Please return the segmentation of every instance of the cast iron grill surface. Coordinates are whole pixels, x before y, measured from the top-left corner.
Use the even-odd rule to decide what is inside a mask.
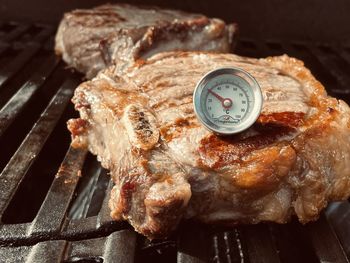
[[[70,137],[65,124],[68,119],[76,115],[70,100],[77,84],[82,81],[82,76],[67,69],[52,51],[55,28],[46,25],[3,22],[0,26],[0,233],[0,262],[149,262],[227,262],[350,262],[350,205],[348,201],[332,203],[317,222],[303,226],[294,220],[287,225],[269,224],[248,225],[229,228],[202,225],[194,222],[183,222],[175,233],[167,239],[152,242],[135,233],[129,225],[123,222],[115,222],[110,219],[108,204],[109,194],[112,184],[106,171],[101,168],[95,157],[86,152],[69,147]],[[283,42],[275,40],[244,39],[239,42],[236,52],[243,56],[262,57],[286,53],[302,59],[327,89],[329,93],[350,103],[350,47],[328,43]]]

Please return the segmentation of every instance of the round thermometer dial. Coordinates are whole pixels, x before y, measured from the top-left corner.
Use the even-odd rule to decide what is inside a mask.
[[[238,133],[250,127],[260,115],[262,106],[263,99],[260,87],[256,80],[247,72],[238,68],[220,68],[207,73],[198,83],[194,92],[193,100],[194,104],[194,108],[198,118],[206,127],[216,133],[226,135]]]

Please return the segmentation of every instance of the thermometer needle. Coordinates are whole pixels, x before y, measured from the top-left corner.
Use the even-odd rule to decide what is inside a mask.
[[[224,98],[222,97],[218,94],[210,89],[207,90],[213,95],[221,102],[223,107],[226,108],[230,108],[232,105],[232,100],[228,98]]]

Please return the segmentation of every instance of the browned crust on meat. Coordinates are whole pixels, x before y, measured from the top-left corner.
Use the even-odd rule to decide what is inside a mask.
[[[282,112],[278,113],[266,114],[261,114],[258,119],[257,122],[263,124],[272,124],[289,127],[294,128],[296,128],[304,124],[304,119],[305,113],[301,112]]]
[[[243,139],[239,136],[233,137],[222,137],[212,134],[206,137],[201,140],[198,148],[200,156],[199,165],[204,168],[219,169],[232,164],[241,162],[243,157],[254,151],[262,148],[275,142],[278,138],[293,132],[293,129],[285,127],[273,127],[257,127],[259,134]]]
[[[166,236],[172,231],[187,209],[187,198],[191,198],[188,208],[201,207],[188,215],[208,223],[219,223],[226,222],[229,215],[209,217],[222,209],[224,213],[233,213],[231,223],[256,223],[262,221],[287,222],[294,213],[303,224],[316,219],[329,200],[348,198],[350,181],[346,175],[341,175],[336,178],[335,163],[340,159],[348,158],[347,152],[339,157],[337,152],[342,150],[341,143],[348,143],[336,131],[343,132],[350,128],[349,116],[339,123],[341,113],[349,114],[348,108],[340,108],[341,102],[327,96],[323,86],[309,72],[299,60],[285,56],[257,60],[231,57],[234,63],[236,58],[240,63],[259,64],[273,69],[265,74],[286,75],[305,86],[302,90],[308,100],[302,101],[307,109],[302,113],[297,106],[295,112],[290,111],[267,113],[261,115],[254,126],[246,132],[230,137],[221,137],[204,130],[194,116],[192,108],[183,107],[191,104],[186,100],[191,97],[187,88],[185,95],[180,92],[173,101],[167,100],[170,93],[161,98],[160,104],[150,104],[146,97],[141,104],[148,105],[157,120],[156,128],[160,131],[160,139],[154,147],[141,150],[133,146],[127,149],[136,171],[125,168],[119,175],[115,171],[116,166],[106,168],[111,169],[116,186],[110,204],[113,218],[118,220],[125,219],[130,221],[136,230],[152,238]],[[155,94],[168,86],[174,87],[174,83],[158,80],[164,75],[156,73],[153,79],[147,70],[139,72],[142,68],[154,63],[166,63],[165,59],[203,55],[198,60],[207,59],[204,55],[212,56],[220,61],[226,55],[201,52],[167,52],[155,56],[147,60],[138,60],[136,65],[124,75],[129,84],[139,86],[130,88],[131,92],[119,93],[120,89],[107,84],[101,79],[92,81],[96,86],[85,86],[79,91],[86,89],[90,95],[97,89],[103,89],[104,99],[100,102],[100,106],[113,113],[112,122],[120,120],[126,112],[122,109],[135,102],[124,100],[136,90],[147,97],[150,91]],[[170,192],[176,187],[170,184],[176,181],[173,174],[159,172],[163,159],[166,166],[178,166],[182,173],[182,182],[190,184],[187,196],[180,194],[187,191]],[[76,103],[79,110],[91,110],[83,95],[80,103],[80,95],[76,93]],[[84,137],[84,133],[77,124],[72,133]],[[330,142],[336,143],[338,147],[324,148]],[[156,183],[160,184],[159,188],[153,188],[153,195],[149,195],[150,190]],[[174,156],[174,164],[166,158],[168,154]],[[109,94],[118,94],[115,99],[109,100]],[[193,147],[189,149],[183,147],[188,141]],[[338,170],[348,171],[343,163]],[[168,109],[171,114],[162,119]],[[140,78],[141,73],[145,74],[145,79]],[[162,183],[171,185],[167,189]],[[242,212],[242,217],[234,215]],[[153,80],[157,85],[150,85]],[[165,187],[164,194],[159,194]],[[284,208],[283,202],[289,206]],[[178,172],[177,168],[170,170]],[[178,118],[172,116],[184,116]],[[349,144],[345,150],[350,148]]]
[[[210,24],[210,20],[206,17],[200,16],[189,21],[169,22],[163,22],[156,26],[152,26],[146,31],[140,43],[140,47],[138,50],[137,57],[142,57],[144,53],[148,51],[151,47],[159,45],[162,41],[166,40],[170,40],[171,36],[172,38],[175,33],[177,38],[181,41],[185,41],[185,39],[191,37],[188,32],[193,32],[198,31],[209,24]],[[225,25],[226,24],[222,23],[221,30],[217,37],[221,37],[224,31]]]
[[[194,121],[193,117],[192,119],[186,118],[188,119],[183,118],[179,118],[173,123],[172,123],[165,125],[160,128],[160,131],[161,135],[166,142],[169,142],[178,137],[181,136],[183,129],[188,129],[195,128],[199,127],[198,123]]]
[[[310,101],[311,105],[315,106],[320,105],[320,98],[327,100],[328,98],[324,87],[311,73],[309,69],[304,66],[304,62],[296,58],[290,57],[286,55],[281,55],[283,56],[268,57],[264,59],[258,60],[280,70],[284,73],[292,76],[302,83],[303,83],[303,86],[312,87],[314,95]]]
[[[72,141],[71,145],[75,148],[86,148],[87,146],[87,142],[85,138],[84,139],[84,135],[88,130],[88,126],[89,126],[87,121],[80,118],[76,118],[78,119],[70,119],[67,123],[68,130],[71,132]]]
[[[232,180],[235,185],[241,188],[257,190],[262,189],[271,191],[288,175],[296,160],[296,153],[292,147],[287,145],[277,145],[275,146],[267,147],[260,150],[257,150],[242,158],[241,163],[241,167],[238,174],[232,176]]]

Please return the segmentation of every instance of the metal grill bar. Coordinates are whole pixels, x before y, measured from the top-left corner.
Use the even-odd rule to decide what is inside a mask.
[[[249,260],[251,263],[258,262],[262,263],[266,262],[267,263],[280,262],[276,247],[272,240],[270,232],[267,225],[261,224],[262,225],[248,226],[244,227],[241,232],[242,234],[242,238],[245,242],[248,250]]]
[[[102,209],[103,201],[107,202],[106,201],[107,199],[105,195],[107,190],[110,183],[111,182],[110,177],[107,171],[103,169],[100,169],[98,180],[96,183],[95,187],[95,191],[94,191],[89,204],[89,208],[87,212],[87,216],[91,215],[92,214],[100,213],[100,211],[105,211]],[[99,208],[92,204],[96,203],[93,201],[96,200],[102,200],[101,205]]]
[[[5,43],[0,43],[0,56],[3,55],[4,52],[8,49],[10,45]]]
[[[241,255],[237,241],[237,237],[232,234],[234,234],[238,233],[238,232],[237,228],[235,232],[228,232],[226,231],[222,233],[219,233],[213,236],[213,240],[212,244],[213,248],[213,252],[211,257],[213,262],[221,262],[226,259],[229,263],[231,261],[236,262],[240,262],[244,259]]]
[[[286,51],[286,52],[292,56],[294,56],[298,57],[304,61],[307,67],[313,66],[312,67],[313,71],[312,73],[316,75],[317,79],[319,79],[327,88],[328,89],[335,87],[337,85],[336,80],[330,72],[325,68],[323,66],[309,51],[308,47],[306,45],[298,43],[294,43],[293,45],[289,43],[283,43],[283,47]]]
[[[130,230],[124,230],[113,233],[106,237],[91,239],[80,241],[69,242],[62,240],[58,240],[41,242],[31,247],[0,247],[0,262],[20,262],[18,261],[29,263],[35,262],[39,263],[50,262],[85,262],[89,260],[96,262],[115,263],[130,263],[134,262],[134,256],[136,248],[136,236],[134,232]]]
[[[101,226],[110,224],[111,220],[110,215],[110,211],[108,206],[108,202],[110,198],[110,194],[113,187],[113,184],[111,180],[110,182],[107,189],[107,194],[106,194],[100,211],[98,215],[97,221],[99,226],[101,227]]]
[[[80,171],[85,158],[86,152],[70,148],[60,168],[44,202],[43,203],[36,217],[27,232],[31,236],[45,236],[54,234],[59,234],[66,218],[66,214],[75,189],[80,177]],[[54,206],[55,210],[51,210]]]
[[[350,203],[348,202],[336,202],[332,204],[331,204],[328,210],[327,211],[327,216],[328,220],[332,222],[332,227],[343,246],[342,246],[346,254],[346,255],[350,255],[350,238],[349,240],[350,234]]]
[[[323,214],[320,219],[318,219],[317,223],[312,224],[308,224],[305,228],[310,239],[313,247],[321,263],[322,262],[338,262],[340,263],[345,262],[349,262],[339,241]]]
[[[55,31],[51,26],[47,26],[43,25],[39,27],[41,27],[41,28],[40,32],[36,35],[34,37],[34,41],[38,42],[42,42],[46,40],[49,37],[47,36],[53,35],[51,34]]]
[[[341,57],[346,60],[349,65],[350,65],[350,49],[349,47],[347,52],[345,49],[340,49],[339,52],[340,57]]]
[[[72,86],[65,84],[58,92],[52,100],[40,118],[29,133],[17,151],[3,171],[0,176],[0,183],[4,190],[0,194],[0,215],[3,215],[5,209],[26,173],[45,143],[48,137],[54,128],[59,118],[63,112],[69,100],[73,93],[73,89]]]
[[[337,57],[336,52],[333,51],[331,47],[324,48],[323,53],[319,46],[315,48],[309,49],[312,54],[318,59],[323,66],[324,67],[328,69],[328,70],[333,76],[337,81],[339,87],[333,89],[332,91],[337,93],[340,94],[350,94],[350,90],[346,87],[350,87],[350,79],[348,75],[343,73],[347,72],[345,68],[341,69],[339,64],[336,62],[338,62],[343,59],[341,57]]]
[[[110,181],[109,185],[106,190],[106,194],[103,201],[101,209],[97,216],[87,217],[89,218],[84,218],[76,220],[70,220],[68,225],[62,231],[61,236],[68,239],[80,237],[86,237],[98,234],[102,231],[110,233],[111,232],[123,229],[128,228],[128,225],[124,222],[117,222],[112,220],[110,216],[110,211],[108,206],[108,202],[110,198],[110,191],[114,184]]]
[[[68,216],[72,219],[78,219],[87,217],[89,207],[93,207],[95,205],[92,201],[93,195],[97,192],[93,190],[97,189],[96,188],[101,174],[102,168],[100,165],[96,164],[95,170],[90,167],[91,170],[94,170],[92,176],[89,174],[84,174],[84,171],[80,172],[85,175],[83,176],[85,177],[89,177],[88,183],[83,187],[83,191],[77,196],[74,202],[69,211],[69,215]]]
[[[36,43],[29,43],[26,48],[22,51],[5,67],[0,68],[0,88],[20,70],[26,63],[26,62],[30,60],[40,48],[40,44]]]
[[[57,240],[59,241],[50,241],[36,244],[30,251],[25,260],[26,263],[30,263],[35,262],[39,263],[54,262],[59,262],[57,259],[63,258],[63,254],[65,249],[66,242],[62,240]]]
[[[30,26],[26,24],[21,24],[23,25],[18,25],[10,32],[1,38],[3,42],[4,41],[11,41],[15,39],[29,29]]]
[[[0,111],[0,137],[8,127],[16,118],[19,113],[24,109],[28,102],[32,99],[34,95],[38,90],[45,82],[47,78],[57,66],[58,62],[57,58],[52,55],[47,58],[47,60],[33,76],[26,82],[8,102]]]

